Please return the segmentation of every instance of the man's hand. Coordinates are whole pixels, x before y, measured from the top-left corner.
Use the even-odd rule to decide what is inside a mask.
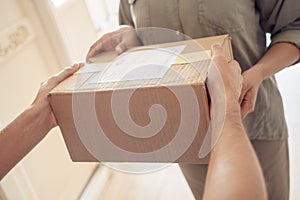
[[[259,68],[254,67],[249,69],[242,74],[243,78],[243,86],[242,91],[240,96],[240,100],[242,117],[244,118],[250,113],[254,111],[257,95],[259,87],[261,84],[263,80],[263,76],[262,76],[260,71],[258,70]]]
[[[243,125],[240,109],[239,99],[241,92],[243,79],[239,65],[236,61],[228,61],[224,55],[220,45],[213,45],[212,47],[213,63],[209,71],[208,79],[211,77],[210,86],[216,90],[214,91],[209,90],[211,96],[212,102],[220,101],[224,100],[220,96],[225,94],[227,103],[226,108],[229,115],[225,115],[224,124],[222,127],[221,134],[217,136],[218,140],[211,152],[208,168],[203,199],[231,199],[267,199],[267,195],[264,177],[258,160]],[[218,118],[221,114],[219,109],[215,109],[215,115],[213,119]],[[221,121],[217,120],[215,124],[212,124],[212,129],[220,124]],[[219,192],[215,192],[217,188]],[[211,106],[214,108],[215,104]],[[210,137],[215,138],[216,136]]]
[[[57,126],[57,122],[55,117],[50,106],[49,100],[48,98],[49,92],[61,82],[67,78],[74,73],[84,65],[82,64],[74,64],[73,66],[67,67],[58,73],[48,79],[47,81],[43,82],[33,103],[32,102],[32,107],[36,108],[39,111],[44,114],[46,120],[44,124],[46,129],[50,130],[51,129],[56,126]]]
[[[130,48],[141,45],[135,30],[133,27],[129,26],[120,26],[120,28],[115,31],[111,32],[108,33],[104,35],[93,44],[90,48],[88,53],[86,57],[86,62],[89,62],[89,59],[94,56],[104,51],[116,51],[118,55],[119,54],[123,53],[125,51]]]
[[[212,51],[212,63],[209,70],[208,76],[208,80],[207,82],[210,95],[212,102],[217,102],[221,95],[225,95],[227,105],[227,112],[231,112],[233,108],[235,109],[238,107],[239,110],[239,98],[241,93],[243,77],[242,78],[240,66],[237,61],[233,60],[229,61],[226,57],[220,44],[214,44],[211,49]]]

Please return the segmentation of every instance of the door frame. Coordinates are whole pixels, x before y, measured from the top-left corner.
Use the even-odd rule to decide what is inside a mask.
[[[68,47],[67,40],[63,36],[62,30],[62,26],[59,22],[58,16],[54,10],[54,5],[48,0],[24,0],[20,2],[20,6],[24,9],[25,13],[36,26],[34,27],[38,34],[45,35],[45,37],[41,39],[40,45],[43,46],[43,50],[48,54],[48,53],[52,54],[52,58],[46,60],[51,63],[50,59],[56,60],[56,66],[61,66],[61,68],[68,65],[73,62],[70,49]]]

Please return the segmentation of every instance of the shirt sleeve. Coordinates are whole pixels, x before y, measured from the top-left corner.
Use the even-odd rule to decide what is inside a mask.
[[[119,9],[119,25],[130,25],[134,27],[134,25],[131,14],[130,10],[130,6],[129,1],[131,0],[120,0]]]
[[[300,9],[299,0],[256,0],[256,4],[257,8],[260,12],[260,23],[263,30],[267,33],[271,33],[271,46],[279,42],[288,42],[294,44],[300,48]]]

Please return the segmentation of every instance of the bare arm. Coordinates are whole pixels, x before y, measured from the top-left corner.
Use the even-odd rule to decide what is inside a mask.
[[[247,199],[251,200],[255,199],[258,200],[267,199],[266,189],[262,172],[260,165],[242,124],[241,116],[237,113],[226,117],[223,131],[218,142],[212,151],[208,171],[205,189],[204,198],[210,200],[216,199],[231,200]]]
[[[242,78],[239,65],[234,61],[228,62],[224,55],[220,46],[215,46],[212,48],[213,52],[213,60],[215,65],[211,66],[217,68],[222,77],[222,80],[215,80],[214,84],[223,84],[225,88],[225,93],[227,101],[226,109],[227,109],[224,125],[221,135],[217,143],[211,152],[211,154],[205,188],[204,198],[209,200],[218,199],[230,200],[239,199],[254,199],[258,200],[263,199],[267,199],[266,187],[264,181],[262,171],[257,158],[248,138],[242,122],[240,106],[238,101],[242,85]],[[212,108],[214,105],[214,99],[218,98],[218,94],[214,93],[214,91],[210,91],[212,102]]]
[[[42,140],[51,129],[57,125],[56,120],[49,105],[48,94],[52,89],[62,81],[79,69],[82,65],[74,65],[71,67],[69,67],[64,70],[51,78],[41,86],[41,87],[36,98],[30,107],[22,113],[4,129],[0,131],[0,180],[24,157]]]
[[[295,63],[300,57],[300,51],[298,47],[290,43],[284,42],[280,43],[277,43],[270,47],[270,48],[266,53],[259,61],[259,62],[249,69],[243,73],[244,81],[242,92],[240,98],[241,105],[242,109],[242,116],[244,117],[250,112],[254,111],[254,110],[258,89],[262,81],[278,72],[287,67]]]
[[[253,66],[254,70],[259,70],[262,75],[262,78],[265,79],[271,76],[285,68],[295,63],[300,57],[300,51],[298,47],[292,44],[284,42],[280,43],[278,43],[273,45],[259,61],[256,65]]]

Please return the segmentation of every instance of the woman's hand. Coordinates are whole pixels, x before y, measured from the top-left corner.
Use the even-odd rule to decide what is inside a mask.
[[[141,44],[134,28],[130,26],[121,26],[115,31],[107,33],[104,35],[93,44],[90,48],[88,53],[86,57],[86,62],[89,62],[89,59],[94,56],[104,51],[113,51],[113,50],[117,52],[117,54],[121,54],[122,53],[128,49],[133,47],[138,46]]]
[[[258,66],[253,66],[253,67],[247,70],[242,74],[243,78],[243,85],[242,90],[239,101],[240,101],[241,107],[241,113],[243,118],[244,118],[250,113],[254,111],[258,90],[263,80],[263,76],[261,71]]]
[[[55,118],[51,108],[48,96],[50,91],[55,87],[62,81],[77,71],[83,64],[76,64],[66,68],[62,71],[55,75],[50,78],[42,84],[34,101],[30,107],[23,112],[14,120],[2,130],[0,130],[0,180],[22,159],[44,138],[51,129],[57,125],[56,118]]]
[[[67,67],[58,73],[48,79],[47,81],[43,82],[33,103],[31,107],[35,109],[36,111],[42,115],[39,119],[45,119],[42,121],[44,121],[43,125],[44,125],[46,130],[50,131],[53,127],[57,126],[57,122],[55,117],[50,106],[49,97],[48,99],[49,92],[61,82],[70,76],[83,66],[83,64],[74,64],[73,66]]]

